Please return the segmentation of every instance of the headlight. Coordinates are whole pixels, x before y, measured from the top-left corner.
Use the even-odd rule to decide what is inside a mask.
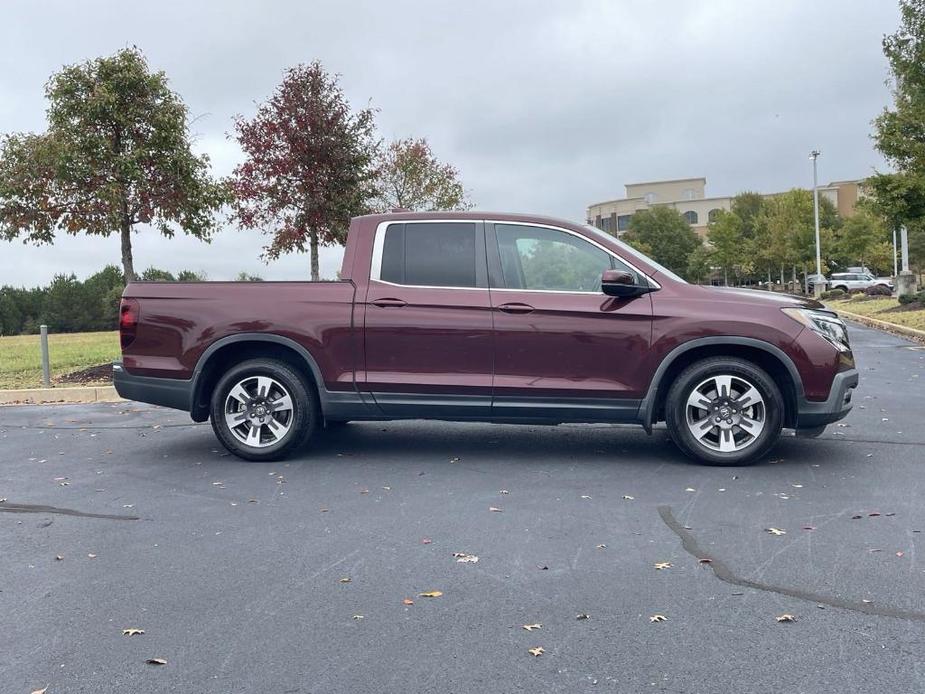
[[[829,342],[840,352],[849,352],[850,348],[846,325],[834,312],[820,310],[796,308],[782,308],[783,312],[818,334]]]

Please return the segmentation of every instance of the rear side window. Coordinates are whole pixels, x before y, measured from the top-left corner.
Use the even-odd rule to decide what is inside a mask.
[[[449,287],[476,287],[476,225],[472,223],[438,222],[426,223],[394,224],[387,227],[384,240],[379,278],[384,281],[405,285]]]

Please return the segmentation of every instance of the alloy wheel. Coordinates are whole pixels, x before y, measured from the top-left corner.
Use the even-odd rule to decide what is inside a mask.
[[[690,392],[685,409],[688,429],[698,443],[711,450],[723,453],[732,453],[742,451],[755,443],[764,428],[767,414],[765,400],[754,385],[739,375],[722,374],[709,377],[703,381]]]
[[[224,409],[225,422],[229,430],[238,441],[245,445],[256,448],[265,448],[281,441],[291,429],[294,414],[292,394],[278,381],[268,376],[250,376],[241,380],[231,388],[225,400]]]

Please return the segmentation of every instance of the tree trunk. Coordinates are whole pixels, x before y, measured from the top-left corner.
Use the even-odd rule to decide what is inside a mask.
[[[728,287],[728,271],[725,265],[723,269],[724,273],[724,286]]]
[[[310,252],[311,274],[311,281],[320,281],[318,251],[318,232],[315,230],[310,230]]]
[[[780,279],[781,289],[783,290],[785,289],[784,282],[784,267],[785,266],[781,265],[780,270]]]
[[[121,229],[121,249],[124,278],[126,283],[133,282],[135,278],[131,240],[131,224],[127,221],[123,221]]]

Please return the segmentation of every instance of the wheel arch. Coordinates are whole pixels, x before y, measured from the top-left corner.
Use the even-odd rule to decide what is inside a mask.
[[[209,415],[209,400],[213,389],[227,368],[246,359],[257,358],[275,358],[288,364],[304,376],[324,412],[324,382],[318,364],[307,349],[293,340],[280,335],[260,333],[241,333],[220,339],[210,345],[198,360],[194,372],[190,414],[193,420],[198,422],[205,421]]]
[[[757,339],[733,336],[715,336],[693,340],[679,345],[666,355],[657,369],[639,409],[639,420],[649,433],[653,424],[664,419],[664,404],[669,389],[675,377],[685,368],[695,362],[708,357],[739,357],[752,362],[767,372],[779,387],[785,402],[784,427],[792,428],[796,425],[798,406],[804,395],[801,378],[795,365],[788,355],[774,345]]]

